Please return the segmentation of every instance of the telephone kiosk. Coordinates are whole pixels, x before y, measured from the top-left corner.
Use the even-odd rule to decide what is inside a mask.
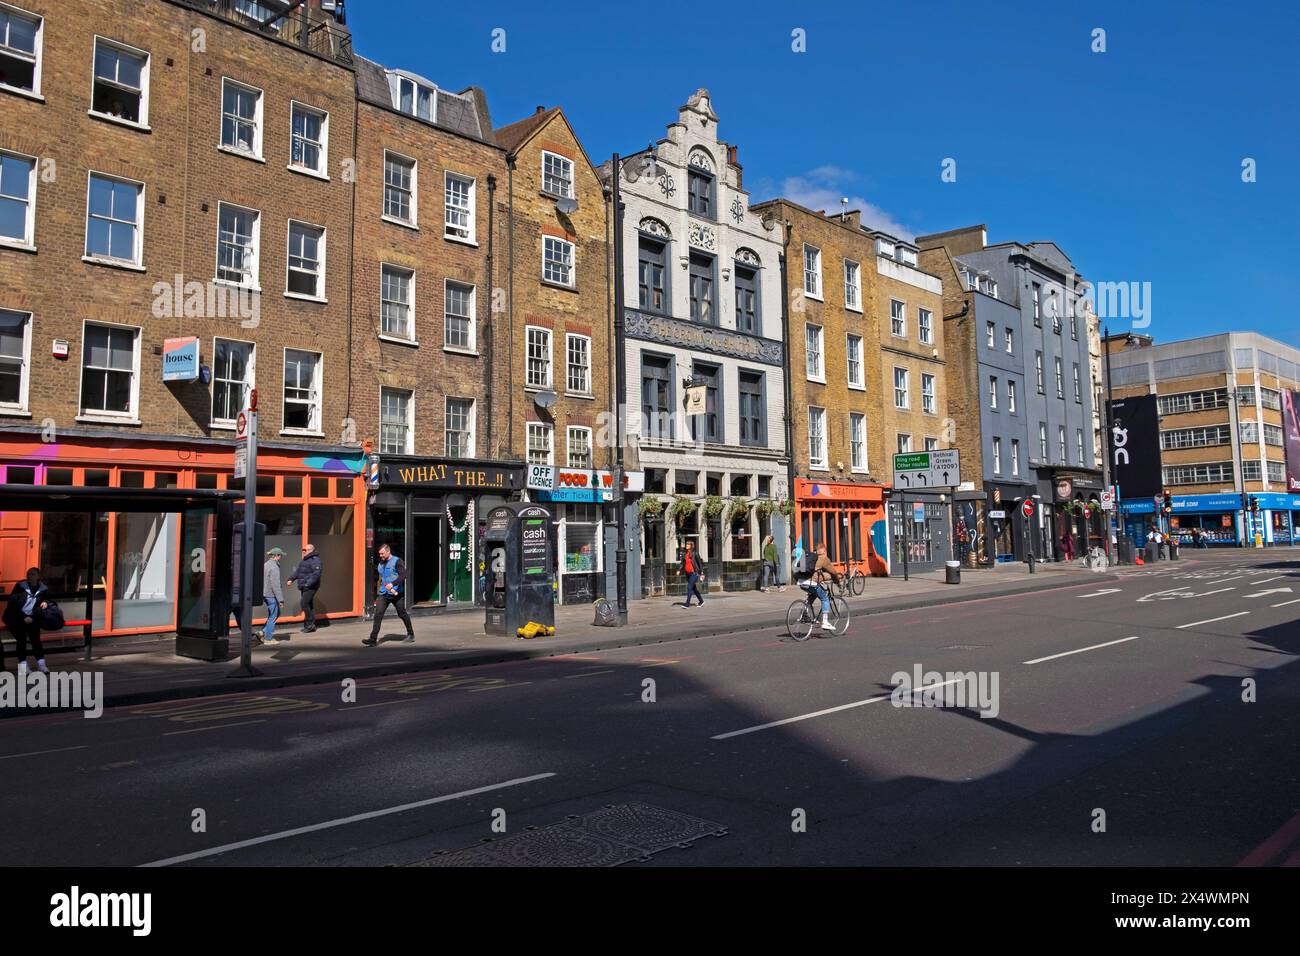
[[[516,636],[518,630],[531,623],[550,627],[554,625],[553,582],[555,578],[553,516],[548,508],[529,502],[509,502],[491,509],[487,515],[483,539],[487,566],[485,588],[485,619],[484,630],[486,634]]]

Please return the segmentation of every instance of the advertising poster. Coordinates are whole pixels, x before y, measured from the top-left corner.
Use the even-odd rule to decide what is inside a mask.
[[[1113,475],[1123,501],[1130,501],[1163,493],[1157,403],[1156,395],[1145,395],[1115,400],[1110,403],[1113,433]]]

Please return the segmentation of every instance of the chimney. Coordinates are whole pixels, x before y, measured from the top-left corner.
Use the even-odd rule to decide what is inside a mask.
[[[542,105],[538,105],[534,113],[539,114],[544,113],[546,108]]]

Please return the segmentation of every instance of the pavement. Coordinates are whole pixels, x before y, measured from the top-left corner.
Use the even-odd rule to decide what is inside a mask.
[[[782,591],[714,592],[702,606],[683,607],[681,597],[661,597],[629,602],[629,623],[621,628],[593,626],[594,610],[589,605],[556,607],[556,635],[528,640],[483,634],[482,610],[413,616],[417,643],[408,645],[400,618],[389,611],[377,648],[361,646],[372,625],[363,620],[333,621],[307,636],[296,623],[277,628],[277,638],[289,637],[288,643],[253,648],[253,664],[262,676],[236,679],[230,676],[238,661],[239,635],[231,634],[232,662],[203,662],[174,655],[174,637],[95,645],[91,663],[70,651],[49,657],[55,670],[104,674],[104,706],[110,707],[215,694],[252,693],[304,683],[321,683],[556,656],[746,632],[755,628],[783,625],[791,602],[801,597],[793,585]],[[1115,577],[1074,564],[1039,564],[1032,575],[1025,564],[1004,564],[995,569],[963,570],[961,584],[947,585],[942,570],[896,577],[868,579],[863,595],[848,598],[851,615],[858,616],[959,603],[1002,595],[1070,587],[1100,587]],[[15,715],[12,709],[0,709],[0,718]]]
[[[1300,862],[1300,553],[1212,554],[1106,576],[1062,572],[1051,590],[1012,590],[962,602],[856,615],[846,635],[796,644],[777,626],[744,626],[718,618],[722,634],[358,680],[352,695],[330,684],[121,706],[89,721],[78,714],[39,714],[0,722],[0,768],[20,783],[5,798],[12,819],[57,821],[57,825],[12,827],[0,848],[0,865],[331,866],[567,865],[694,866],[828,865],[915,866],[1299,866]],[[919,669],[949,681],[966,672],[993,691],[986,700],[950,701],[899,691],[899,676]],[[658,604],[643,607],[648,619],[694,613]]]

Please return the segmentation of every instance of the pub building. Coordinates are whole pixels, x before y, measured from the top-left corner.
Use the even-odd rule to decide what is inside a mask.
[[[367,464],[366,481],[368,496],[367,559],[367,609],[374,605],[376,552],[385,543],[407,564],[407,608],[414,611],[469,607],[482,603],[479,561],[485,518],[490,509],[509,500],[519,500],[524,484],[524,463],[457,458],[447,459],[416,456],[371,456]]]

